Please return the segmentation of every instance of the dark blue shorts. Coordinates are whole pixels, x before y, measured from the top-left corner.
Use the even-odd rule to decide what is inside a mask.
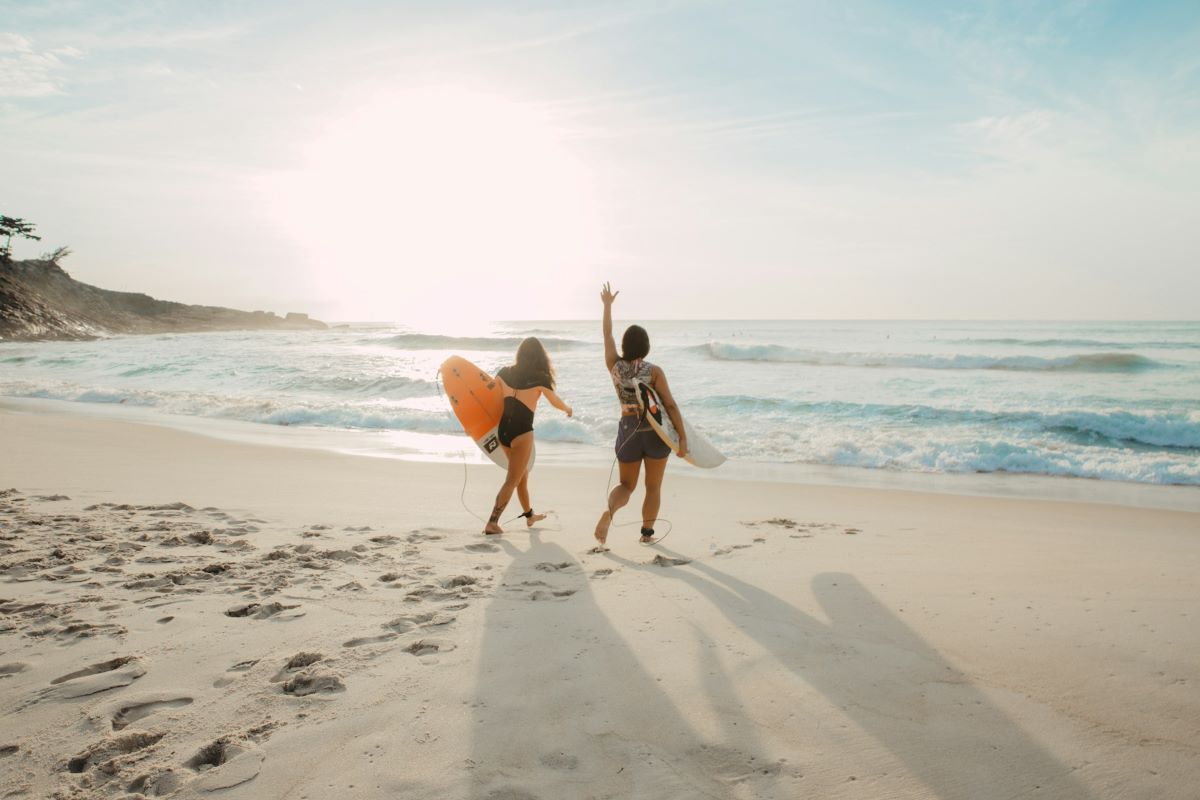
[[[627,415],[620,418],[615,448],[617,459],[622,463],[631,463],[638,462],[645,458],[659,459],[666,458],[672,453],[671,449],[654,430],[637,416]]]

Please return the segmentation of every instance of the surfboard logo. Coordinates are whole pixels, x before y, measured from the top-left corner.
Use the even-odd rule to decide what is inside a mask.
[[[641,396],[643,407],[648,415],[652,417],[657,421],[661,423],[662,419],[661,413],[656,401],[656,397],[646,384],[638,382],[638,386]]]
[[[480,444],[486,452],[490,453],[496,450],[499,445],[499,443],[496,435],[491,435]]]

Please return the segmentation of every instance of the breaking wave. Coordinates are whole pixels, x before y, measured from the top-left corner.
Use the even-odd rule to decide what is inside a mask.
[[[1200,413],[1135,413],[1123,411],[1062,411],[1050,412],[944,408],[914,404],[869,404],[832,401],[808,402],[777,398],[762,398],[743,395],[728,395],[705,398],[698,403],[702,408],[726,414],[746,415],[757,414],[784,418],[795,417],[800,424],[813,424],[825,419],[871,426],[881,423],[910,425],[914,430],[956,425],[1008,429],[1058,434],[1081,444],[1137,445],[1171,449],[1200,450]]]
[[[1114,350],[1128,350],[1141,348],[1150,349],[1200,349],[1200,342],[1180,341],[1117,341],[1080,338],[1055,338],[1029,339],[1009,337],[1005,338],[968,338],[953,340],[958,344],[1019,346],[1024,347],[1090,347]]]
[[[506,336],[502,337],[459,337],[442,335],[409,333],[390,336],[380,339],[367,339],[366,343],[381,344],[403,350],[456,350],[479,351],[515,351],[525,337]],[[579,340],[564,338],[544,337],[540,340],[549,349],[581,346],[588,343]]]
[[[834,366],[872,368],[958,369],[983,370],[1093,372],[1137,372],[1169,366],[1141,355],[1128,353],[1092,353],[1050,358],[1030,356],[991,356],[959,354],[944,356],[917,354],[885,354],[843,353],[808,350],[777,345],[746,345],[712,342],[693,349],[715,360],[726,361],[793,363],[817,366]]]

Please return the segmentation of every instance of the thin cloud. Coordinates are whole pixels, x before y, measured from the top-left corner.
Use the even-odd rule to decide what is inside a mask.
[[[19,34],[8,32],[0,32],[0,97],[42,97],[63,92],[64,79],[62,73],[67,66],[63,59],[78,59],[84,54],[76,48],[70,46],[38,51],[30,40]]]
[[[565,27],[540,35],[491,44],[486,44],[478,48],[458,52],[456,56],[465,57],[484,55],[491,55],[535,49],[571,41],[612,29],[622,27],[641,20],[669,12],[683,5],[683,2],[668,2],[655,5],[649,4],[620,13],[591,19],[579,24]]]
[[[108,33],[95,33],[80,31],[72,35],[72,40],[78,42],[90,50],[167,50],[206,46],[239,38],[249,33],[254,26],[247,24],[233,24],[197,29],[156,30],[121,30]]]

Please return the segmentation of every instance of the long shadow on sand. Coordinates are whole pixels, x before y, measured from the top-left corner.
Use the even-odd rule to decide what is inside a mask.
[[[768,798],[797,796],[786,769],[763,763],[749,721],[720,733],[714,743],[701,736],[664,690],[662,680],[635,654],[595,602],[586,573],[573,556],[557,544],[543,542],[535,532],[525,547],[523,540],[500,542],[512,558],[487,609],[473,711],[474,739],[470,766],[472,797],[494,800],[524,800],[575,797],[724,798],[736,796]],[[728,677],[714,667],[705,687],[717,698],[736,696]],[[672,644],[651,643],[638,649],[650,663],[660,647],[665,661]]]
[[[659,577],[684,581],[713,603],[729,620],[776,657],[780,663],[823,694],[894,755],[940,799],[1047,796],[1056,800],[1086,800],[1092,796],[1064,766],[868,591],[852,574],[824,573],[812,579],[815,596],[830,620],[828,624],[801,612],[772,594],[698,561],[670,568],[637,563],[610,553],[612,559],[630,568],[653,571]],[[659,545],[656,549],[668,556],[683,557]]]

